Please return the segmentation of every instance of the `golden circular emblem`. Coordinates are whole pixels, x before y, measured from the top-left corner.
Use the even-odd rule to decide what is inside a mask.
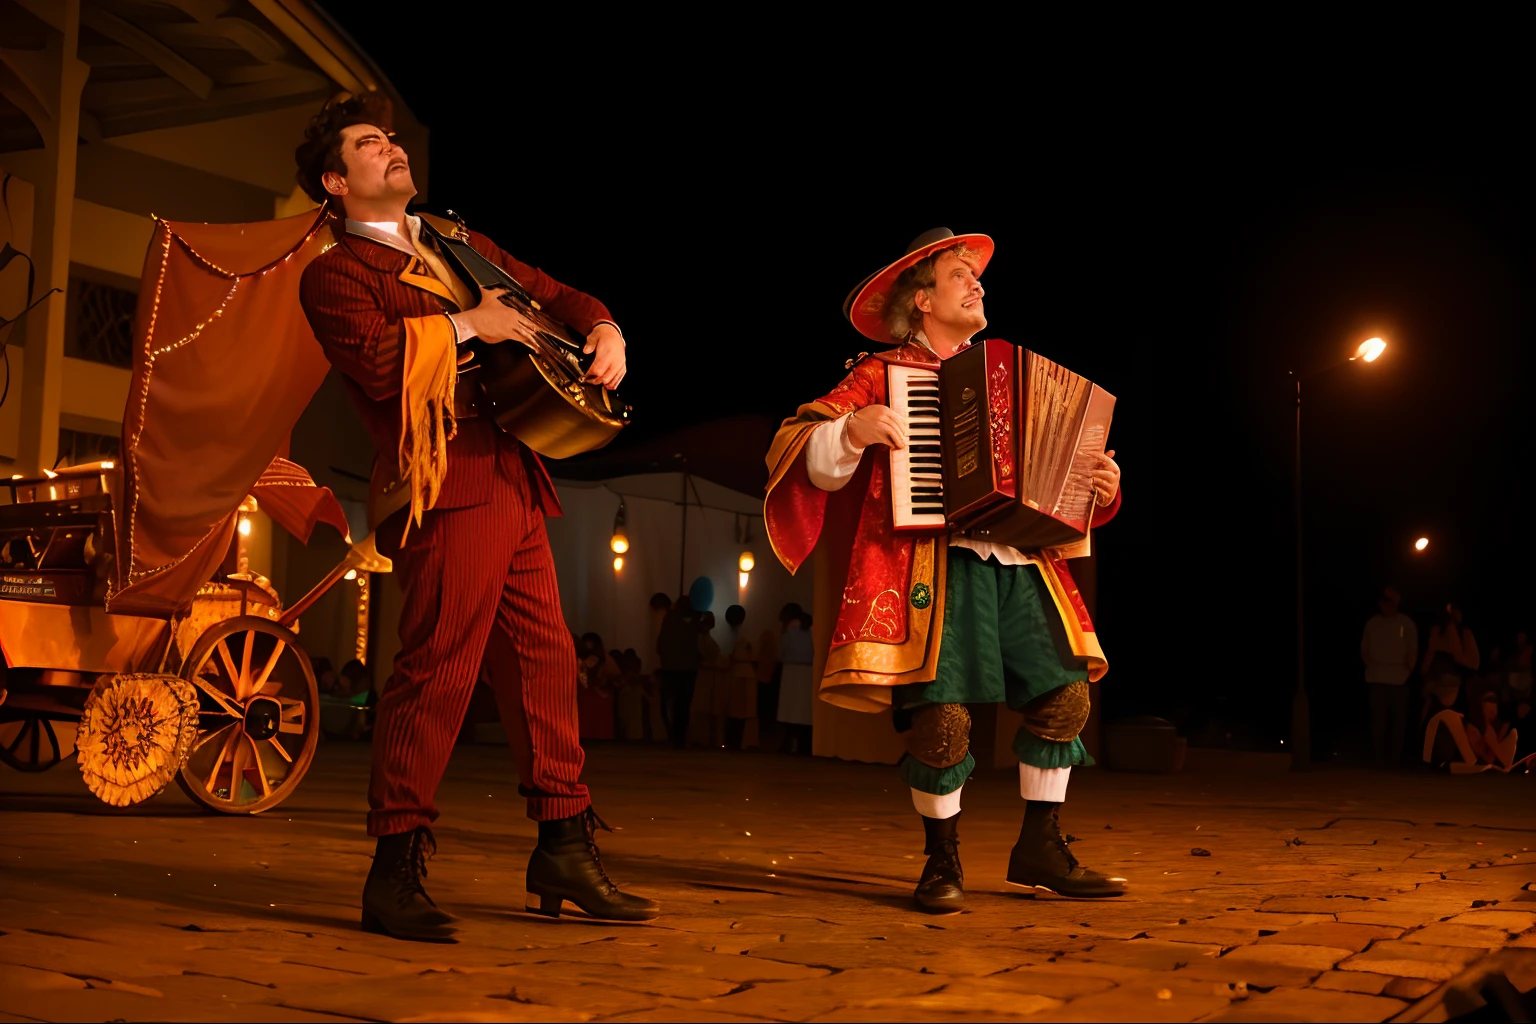
[[[84,708],[77,737],[79,767],[87,787],[104,802],[121,807],[148,800],[171,782],[185,763],[197,733],[200,710],[194,685],[174,676],[149,673],[125,673],[102,677],[93,688]]]

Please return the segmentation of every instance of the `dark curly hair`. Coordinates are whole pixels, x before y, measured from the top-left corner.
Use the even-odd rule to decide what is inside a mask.
[[[305,141],[295,150],[296,180],[305,193],[316,203],[325,204],[331,197],[322,184],[323,174],[330,172],[346,175],[347,168],[340,152],[341,132],[348,127],[360,124],[374,125],[389,133],[393,127],[392,106],[388,98],[378,93],[367,93],[360,96],[343,94],[328,101],[324,108],[311,118],[305,132]]]

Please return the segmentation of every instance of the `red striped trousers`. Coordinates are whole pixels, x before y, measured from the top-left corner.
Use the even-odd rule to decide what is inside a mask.
[[[377,705],[367,827],[371,836],[394,834],[432,823],[438,816],[435,795],[463,721],[475,683],[483,675],[493,690],[521,780],[519,791],[528,798],[528,817],[543,821],[575,816],[591,804],[580,778],[584,758],[574,714],[577,664],[571,635],[564,620],[543,514],[534,504],[522,460],[500,460],[491,502],[469,507],[428,511],[398,550],[405,510],[378,528],[378,547],[392,562],[405,596],[399,631],[402,646]]]

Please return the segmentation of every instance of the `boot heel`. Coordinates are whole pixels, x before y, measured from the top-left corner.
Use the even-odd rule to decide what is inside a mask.
[[[557,894],[527,890],[525,898],[525,908],[527,912],[555,918],[560,916],[563,902],[563,898]]]
[[[389,934],[380,921],[375,915],[365,910],[362,912],[361,923],[361,927],[364,932],[387,935]]]

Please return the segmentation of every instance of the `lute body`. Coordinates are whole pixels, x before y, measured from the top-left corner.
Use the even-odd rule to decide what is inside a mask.
[[[473,284],[500,291],[500,300],[539,326],[536,350],[514,340],[498,343],[470,342],[475,365],[462,375],[477,380],[482,408],[502,428],[540,455],[559,460],[606,446],[629,422],[630,410],[617,393],[584,379],[594,357],[584,353],[585,340],[576,331],[545,313],[513,277],[478,253],[457,231],[451,237],[423,218],[423,230],[430,230],[450,263]]]

